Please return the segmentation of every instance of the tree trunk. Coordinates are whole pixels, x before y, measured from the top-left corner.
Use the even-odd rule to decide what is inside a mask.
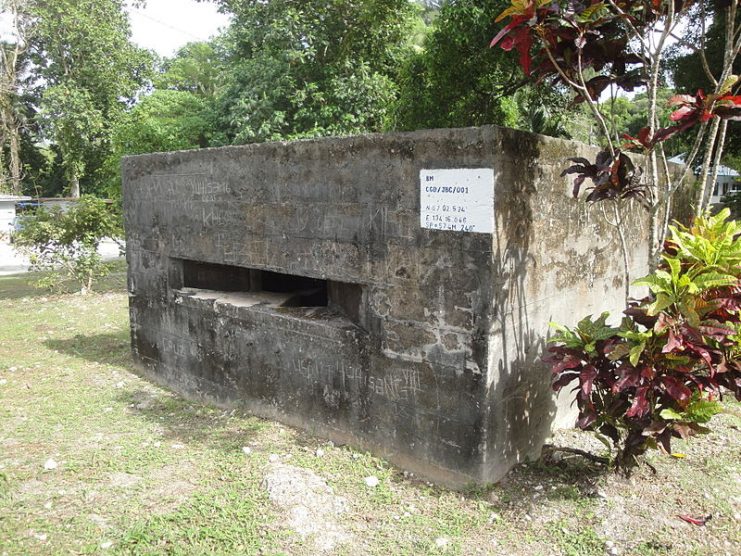
[[[0,193],[8,194],[12,192],[11,184],[6,166],[5,153],[5,147],[8,140],[8,129],[5,105],[0,106]]]
[[[653,273],[658,263],[658,255],[661,245],[661,241],[659,237],[659,212],[662,208],[663,192],[659,177],[656,151],[655,150],[650,153],[650,170],[648,187],[651,194],[652,205],[649,211],[649,231],[648,256],[649,270]]]
[[[711,186],[705,190],[705,197],[703,200],[703,207],[709,207],[711,198],[717,183],[717,178],[723,153],[726,135],[727,125],[728,124],[727,120],[723,120],[720,125],[713,164],[711,168],[711,173],[709,177],[709,182]],[[722,196],[723,192],[718,191]]]
[[[11,121],[11,126],[8,130],[9,136],[9,150],[10,158],[9,165],[12,195],[22,195],[22,186],[21,182],[22,176],[22,169],[20,154],[20,137],[19,128],[14,117]]]
[[[4,148],[5,140],[3,136],[0,136],[0,194],[10,192],[10,188],[8,184],[8,179],[6,170],[5,166],[4,153]]]
[[[74,198],[76,199],[80,197],[80,191],[79,178],[76,174],[71,177],[70,182],[70,197]]]
[[[713,159],[713,155],[715,147],[715,142],[719,131],[720,123],[720,118],[714,118],[711,124],[705,148],[705,152],[701,169],[700,174],[698,178],[700,182],[699,189],[695,201],[695,212],[696,216],[702,215],[705,209],[705,198],[709,199],[712,194],[712,189],[716,184],[708,184],[708,178],[710,174],[710,167]],[[705,193],[710,186],[710,195]]]

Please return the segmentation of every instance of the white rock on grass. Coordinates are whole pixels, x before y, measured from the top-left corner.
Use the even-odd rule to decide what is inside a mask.
[[[450,543],[450,539],[446,537],[438,537],[435,541],[435,546],[438,548],[444,548]]]
[[[269,467],[269,471],[264,480],[264,485],[272,502],[287,514],[287,526],[304,539],[310,538],[317,553],[333,552],[338,545],[352,543],[353,536],[339,523],[337,517],[347,511],[347,502],[344,498],[336,496],[324,479],[311,470],[274,462]]]
[[[242,448],[242,452],[246,455],[250,455],[252,452],[252,448],[251,448],[247,446],[243,446]]]
[[[50,458],[44,463],[44,469],[47,470],[54,470],[58,468],[58,464],[54,459]]]
[[[373,488],[377,487],[380,483],[378,477],[374,476],[364,477],[364,481],[367,487]]]

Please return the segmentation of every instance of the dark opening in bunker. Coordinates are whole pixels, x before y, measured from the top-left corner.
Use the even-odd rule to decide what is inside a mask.
[[[171,285],[176,289],[186,288],[200,290],[249,293],[266,292],[285,295],[280,296],[278,305],[282,307],[326,307],[346,317],[356,323],[361,324],[362,315],[363,289],[361,285],[244,267],[234,266],[181,259],[172,259]]]
[[[178,288],[183,287],[218,291],[235,292],[242,291],[246,292],[251,290],[252,279],[251,275],[252,271],[248,268],[216,264],[187,260],[175,260],[182,268],[181,280],[176,280],[174,285]]]

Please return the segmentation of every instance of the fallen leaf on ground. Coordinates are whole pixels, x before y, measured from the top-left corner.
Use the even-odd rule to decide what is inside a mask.
[[[713,517],[710,515],[706,516],[697,518],[695,518],[689,515],[678,515],[677,517],[686,522],[694,525],[703,526]]]

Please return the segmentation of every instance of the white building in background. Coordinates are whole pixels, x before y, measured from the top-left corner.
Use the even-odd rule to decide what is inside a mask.
[[[14,224],[16,216],[16,204],[20,202],[30,200],[32,197],[26,197],[10,195],[0,194],[0,241],[7,241],[10,233],[14,228]]]
[[[740,174],[735,170],[726,166],[719,165],[716,180],[710,200],[710,205],[721,204],[723,196],[733,192],[741,191],[741,185]],[[669,162],[684,164],[684,160],[685,154],[683,153],[669,159]],[[700,167],[695,168],[695,176],[699,173]],[[712,167],[710,173],[712,176]]]
[[[739,180],[740,174],[731,168],[721,165],[718,168],[716,181],[710,201],[711,204],[717,204],[722,202],[723,196],[733,192],[741,191],[741,180]]]

